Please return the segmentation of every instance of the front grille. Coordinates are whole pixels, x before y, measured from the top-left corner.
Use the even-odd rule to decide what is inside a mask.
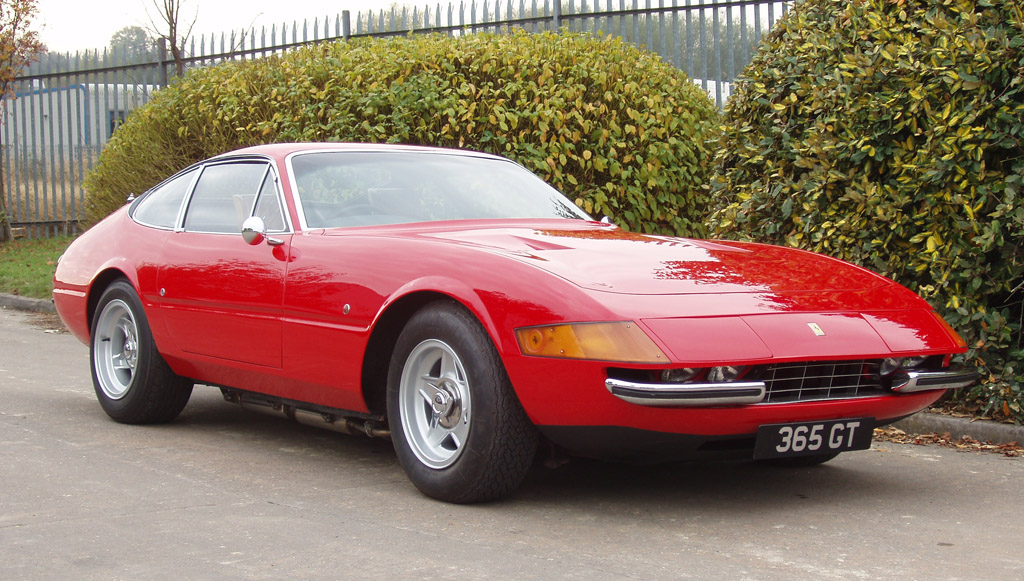
[[[880,381],[879,370],[880,364],[878,360],[868,361],[856,361],[810,362],[778,364],[755,367],[744,379],[765,381],[766,387],[766,395],[763,403],[782,403],[803,401],[845,399],[887,394]]]
[[[766,391],[762,404],[785,403],[828,400],[836,400],[892,394],[883,384],[880,374],[881,359],[849,361],[818,361],[755,365],[736,380],[740,382],[760,381],[765,383]],[[639,383],[673,385],[662,381],[660,370],[643,369],[609,368],[607,373],[610,378]],[[703,369],[690,383],[706,383],[707,369]]]

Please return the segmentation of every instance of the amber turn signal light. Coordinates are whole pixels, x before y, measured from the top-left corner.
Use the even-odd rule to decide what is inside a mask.
[[[616,322],[578,323],[529,327],[517,329],[516,334],[522,354],[530,356],[596,360],[637,363],[664,363],[668,359],[649,336],[632,321]]]

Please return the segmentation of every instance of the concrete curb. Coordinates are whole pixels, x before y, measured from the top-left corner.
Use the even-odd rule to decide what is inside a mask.
[[[948,433],[956,440],[966,435],[980,442],[990,442],[994,444],[1006,444],[1016,442],[1024,445],[1024,427],[986,420],[972,420],[968,418],[955,417],[923,411],[891,425],[911,434],[924,434],[931,433],[944,434]]]
[[[973,420],[926,412],[922,412],[893,424],[893,426],[912,434],[936,433],[941,434],[949,433],[954,438],[958,439],[965,435],[979,441],[997,444],[1004,444],[1013,442],[1024,443],[1024,427],[984,420]],[[0,308],[10,308],[24,311],[54,313],[55,308],[51,300],[30,298],[0,293]]]
[[[0,293],[0,307],[33,312],[46,312],[51,313],[56,312],[52,300],[31,298],[8,294]]]

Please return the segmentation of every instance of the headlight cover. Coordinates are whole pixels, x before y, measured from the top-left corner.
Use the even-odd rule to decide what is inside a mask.
[[[521,352],[527,356],[547,357],[637,363],[664,363],[669,360],[662,351],[636,323],[631,321],[614,322],[572,323],[518,328],[515,332]]]

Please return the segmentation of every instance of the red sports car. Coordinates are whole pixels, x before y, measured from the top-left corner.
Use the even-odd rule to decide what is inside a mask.
[[[495,499],[513,491],[526,474],[543,439],[558,453],[634,461],[738,456],[799,465],[822,463],[842,452],[870,447],[872,429],[915,413],[938,399],[946,389],[968,386],[977,374],[949,367],[951,355],[964,351],[964,342],[921,298],[890,280],[828,257],[776,246],[683,239],[633,233],[593,220],[543,181],[510,160],[478,153],[417,147],[328,144],[284,144],[241,149],[194,165],[162,182],[76,239],[58,263],[53,300],[67,327],[91,348],[92,377],[100,404],[113,419],[127,423],[166,422],[181,413],[195,383],[219,387],[227,400],[343,431],[391,438],[407,476],[426,495],[458,503]]]

